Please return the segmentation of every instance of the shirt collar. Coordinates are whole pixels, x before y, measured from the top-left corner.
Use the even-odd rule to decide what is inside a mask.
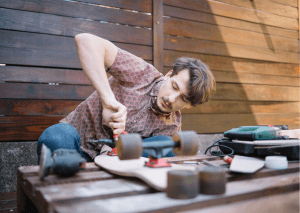
[[[158,108],[157,103],[157,96],[160,88],[163,82],[163,77],[159,78],[153,87],[150,93],[151,99],[151,104],[149,108],[149,111],[153,113],[155,115],[159,117],[163,117],[170,118],[171,114],[171,112],[163,112]]]

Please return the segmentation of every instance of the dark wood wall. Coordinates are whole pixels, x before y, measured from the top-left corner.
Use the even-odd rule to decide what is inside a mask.
[[[74,37],[77,33],[88,32],[102,37],[154,64],[158,69],[165,73],[169,70],[177,57],[184,56],[199,58],[209,65],[217,79],[217,92],[208,103],[189,110],[183,110],[183,129],[195,130],[199,133],[219,133],[242,125],[287,124],[292,128],[299,128],[299,63],[298,28],[299,22],[297,0],[256,0],[252,1],[224,0],[213,1],[207,0],[152,0],[133,0],[129,1],[117,0],[83,0],[79,2],[58,0],[0,0],[0,141],[36,141],[44,129],[55,123],[75,109],[77,105],[88,97],[94,90],[82,71],[79,62]]]

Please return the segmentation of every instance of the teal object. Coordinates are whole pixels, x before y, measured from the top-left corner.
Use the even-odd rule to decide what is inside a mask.
[[[252,141],[255,140],[273,140],[277,139],[278,134],[277,133],[278,129],[273,127],[263,126],[242,126],[238,128],[234,128],[228,131],[224,132],[224,136],[231,139],[244,140]]]

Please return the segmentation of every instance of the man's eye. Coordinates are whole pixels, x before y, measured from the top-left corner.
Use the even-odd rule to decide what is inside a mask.
[[[177,90],[177,88],[173,83],[172,85],[173,89],[176,90]]]
[[[188,99],[187,101],[186,97],[183,96],[182,99],[184,102],[188,102]]]

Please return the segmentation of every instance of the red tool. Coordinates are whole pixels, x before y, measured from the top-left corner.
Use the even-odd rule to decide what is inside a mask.
[[[117,156],[117,147],[114,147],[108,154],[108,155],[113,156]],[[114,134],[113,136],[115,143],[118,139],[119,134],[118,136],[118,134]],[[125,131],[124,131],[120,134],[127,134],[125,135],[129,134]]]

